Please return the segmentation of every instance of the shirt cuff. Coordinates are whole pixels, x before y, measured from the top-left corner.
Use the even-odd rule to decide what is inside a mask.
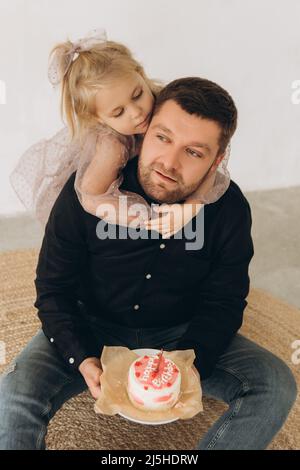
[[[96,345],[94,344],[87,346],[84,341],[80,341],[77,337],[70,333],[63,332],[63,334],[55,334],[51,335],[48,331],[47,333],[43,330],[46,337],[49,341],[51,345],[55,348],[60,355],[64,361],[70,368],[72,370],[76,371],[79,367],[82,362],[89,357],[95,357],[100,358],[104,345]]]

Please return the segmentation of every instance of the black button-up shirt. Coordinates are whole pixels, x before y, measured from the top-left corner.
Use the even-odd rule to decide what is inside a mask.
[[[94,335],[92,325],[100,317],[118,325],[136,328],[159,327],[169,327],[182,323],[191,322],[177,349],[194,349],[196,355],[195,364],[203,380],[210,375],[220,355],[241,326],[249,288],[248,266],[253,254],[253,246],[251,236],[251,214],[249,204],[237,185],[232,180],[227,191],[217,202],[205,206],[190,223],[195,230],[204,230],[204,242],[201,248],[188,250],[186,237],[165,239],[155,231],[138,230],[117,226],[116,239],[100,239],[96,227],[104,222],[84,211],[77,198],[74,188],[75,173],[73,173],[63,188],[54,205],[47,223],[38,262],[35,281],[37,296],[35,303],[44,333],[71,368],[77,368],[84,359],[91,356],[100,356],[103,348],[101,340]],[[121,188],[140,194],[150,203],[157,203],[145,194],[137,178],[137,157],[128,162],[123,172],[124,178]],[[78,299],[86,306],[87,317],[83,319]],[[197,218],[201,215],[205,225],[197,228]],[[129,230],[131,237],[124,236],[124,231]]]

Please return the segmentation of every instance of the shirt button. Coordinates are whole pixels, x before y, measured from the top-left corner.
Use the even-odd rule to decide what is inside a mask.
[[[72,364],[75,362],[74,358],[72,357],[70,358],[69,359],[69,363]]]
[[[50,342],[53,343],[54,342],[54,338],[50,338]]]
[[[146,277],[148,279],[152,278],[151,277],[151,274],[147,274]]]
[[[160,249],[164,249],[165,248],[165,244],[160,244]]]
[[[134,309],[137,310],[141,307],[137,304],[135,306],[134,304]]]

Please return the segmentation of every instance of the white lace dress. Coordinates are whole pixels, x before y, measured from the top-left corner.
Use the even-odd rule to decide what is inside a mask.
[[[55,201],[71,174],[76,171],[74,187],[79,200],[86,211],[97,216],[96,209],[100,204],[109,204],[114,206],[119,215],[123,212],[118,210],[121,200],[120,196],[127,196],[126,200],[127,208],[134,204],[141,208],[136,224],[137,227],[143,220],[157,218],[156,214],[142,196],[135,193],[118,189],[123,181],[122,169],[126,166],[128,160],[139,154],[141,143],[141,137],[124,136],[103,125],[99,124],[87,134],[83,144],[71,139],[67,127],[62,129],[49,139],[43,139],[30,147],[20,158],[10,177],[12,187],[25,207],[45,227]],[[117,160],[119,163],[118,176],[104,193],[95,195],[82,191],[82,184],[83,178],[95,155],[96,145],[100,144],[100,156],[108,162],[117,162],[112,153],[116,141],[121,143],[121,154]],[[224,194],[230,183],[230,177],[227,166],[230,151],[229,148],[216,173],[197,189],[193,196],[203,203],[208,204],[215,202]],[[132,225],[132,219],[137,217],[128,217],[128,213],[123,213],[116,222],[122,225]],[[109,222],[109,218],[104,218]]]
[[[97,205],[105,203],[117,203],[120,196],[127,195],[127,205],[136,204],[142,204],[149,216],[150,208],[145,199],[137,194],[127,191],[120,191],[119,188],[123,180],[122,170],[130,159],[139,153],[140,141],[133,136],[125,137],[104,126],[99,125],[88,133],[83,144],[77,140],[71,141],[67,126],[62,129],[49,139],[43,139],[30,147],[20,158],[10,177],[12,187],[25,207],[44,227],[54,203],[66,182],[72,173],[76,171],[74,187],[79,200],[86,210],[94,215]],[[121,163],[119,177],[113,182],[105,193],[97,195],[85,193],[81,190],[83,178],[95,154],[96,142],[100,143],[101,158],[109,159],[115,138],[122,144],[122,154],[119,159]],[[90,202],[91,210],[83,202],[84,198]]]

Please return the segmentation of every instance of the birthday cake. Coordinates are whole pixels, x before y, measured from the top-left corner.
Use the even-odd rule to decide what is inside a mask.
[[[181,374],[175,363],[169,359],[165,358],[162,351],[155,355],[145,355],[135,360],[130,366],[128,376],[128,395],[131,402],[135,407],[144,410],[165,410],[173,407],[176,403],[180,394],[181,378]]]

